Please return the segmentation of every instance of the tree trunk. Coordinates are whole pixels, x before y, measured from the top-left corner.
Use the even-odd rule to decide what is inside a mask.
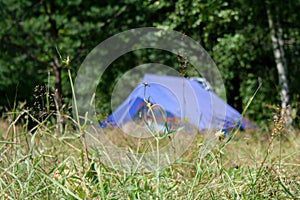
[[[57,114],[57,130],[61,133],[65,132],[64,131],[64,121],[62,115],[63,100],[62,95],[62,78],[61,71],[62,69],[57,56],[54,56],[55,66],[53,69],[55,76],[55,84],[54,88],[55,90],[55,94],[54,94],[56,106]]]
[[[241,81],[239,75],[240,74],[236,74],[232,80],[230,80],[230,84],[233,85],[233,89],[226,93],[228,94],[227,98],[228,104],[235,108],[235,109],[241,113],[242,113],[243,109],[242,100],[240,93]]]
[[[62,70],[62,66],[61,64],[58,56],[55,48],[52,49],[54,49],[54,64],[52,67],[55,77],[55,85],[54,87],[55,91],[54,98],[56,106],[57,116],[57,127],[56,127],[59,132],[62,133],[64,132],[64,120],[62,114],[63,101],[62,94],[62,74],[61,76]],[[51,34],[52,41],[55,43],[58,36],[58,28],[55,19],[53,19],[53,15],[55,14],[56,9],[55,5],[53,1],[49,1],[49,5],[50,9],[48,9],[47,1],[42,1],[44,8],[45,13],[48,15],[48,23],[50,24],[50,28],[49,30]]]
[[[266,6],[268,21],[270,32],[274,56],[278,74],[278,78],[281,90],[280,92],[281,98],[281,115],[285,121],[286,127],[290,128],[292,123],[291,111],[290,102],[289,85],[287,77],[287,64],[285,56],[285,52],[283,46],[282,29],[277,18],[277,22],[275,26],[274,22],[274,18],[271,12],[270,4],[271,3],[267,1]]]

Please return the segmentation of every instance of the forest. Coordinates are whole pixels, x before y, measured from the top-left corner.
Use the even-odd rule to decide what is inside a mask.
[[[72,1],[68,2],[24,1],[1,1],[1,25],[0,90],[1,94],[0,105],[2,115],[18,106],[33,107],[40,89],[47,86],[53,94],[60,110],[64,104],[69,105],[72,98],[67,69],[62,60],[70,57],[70,69],[74,79],[80,65],[91,50],[104,40],[118,33],[135,28],[152,27],[177,31],[194,39],[209,53],[219,70],[225,85],[228,103],[242,113],[247,102],[259,85],[261,86],[246,114],[259,125],[266,125],[273,120],[274,107],[287,107],[289,121],[294,127],[299,127],[299,81],[298,77],[299,71],[299,25],[297,8],[300,4],[296,1],[283,2],[279,1],[249,1],[245,0],[229,1],[218,0],[210,1],[139,1],[130,0],[126,1]],[[102,84],[97,89],[98,100],[97,105],[102,114],[111,112],[109,107],[110,95],[114,83],[121,75],[132,67],[144,62],[157,62],[171,66],[178,66],[177,58],[166,53],[148,50],[140,50],[128,56],[123,56],[112,64],[110,73],[106,73]]]

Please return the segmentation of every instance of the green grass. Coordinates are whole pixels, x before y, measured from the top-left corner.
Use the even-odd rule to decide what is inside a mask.
[[[203,157],[200,157],[201,147],[197,142],[193,144],[183,157],[171,165],[156,173],[144,173],[136,174],[123,172],[111,169],[101,163],[101,159],[90,150],[89,155],[89,163],[86,159],[85,150],[81,140],[80,134],[75,131],[68,131],[63,135],[55,133],[52,129],[41,123],[33,133],[26,132],[26,128],[13,124],[8,131],[9,124],[2,120],[0,125],[0,199],[295,199],[300,198],[300,143],[299,134],[282,135],[273,131],[238,132],[227,144],[227,139],[217,142],[211,151]],[[126,138],[120,137],[122,145],[126,144]]]

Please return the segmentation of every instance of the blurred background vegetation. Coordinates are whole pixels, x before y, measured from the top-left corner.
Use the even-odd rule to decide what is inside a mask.
[[[22,108],[32,110],[39,118],[55,109],[69,113],[72,97],[67,68],[63,62],[69,55],[72,77],[76,78],[76,72],[84,59],[93,48],[109,37],[126,30],[141,27],[156,27],[169,30],[176,30],[191,37],[204,47],[214,60],[220,71],[226,87],[228,103],[241,112],[261,82],[262,86],[246,113],[248,117],[258,124],[264,126],[273,121],[273,106],[282,106],[282,93],[283,83],[279,81],[278,65],[281,61],[284,65],[287,79],[290,112],[294,127],[299,127],[300,83],[299,75],[300,47],[300,1],[290,0],[286,1],[274,0],[178,0],[123,0],[91,0],[87,1],[77,0],[70,1],[22,0],[0,0],[0,116],[5,117],[7,112]],[[110,94],[118,77],[128,70],[145,62],[153,62],[165,64],[169,66],[178,66],[178,59],[170,54],[152,50],[143,50],[132,53],[128,56],[123,56],[113,63],[104,75],[102,81],[97,90],[97,104],[101,114],[110,113]],[[274,39],[273,35],[279,42],[281,60],[275,59],[274,46]],[[52,98],[44,98],[45,94]]]

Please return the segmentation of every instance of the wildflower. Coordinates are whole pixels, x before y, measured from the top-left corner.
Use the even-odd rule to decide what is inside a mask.
[[[58,180],[61,179],[61,175],[59,170],[56,170],[54,173],[54,179]]]
[[[64,62],[67,67],[68,67],[70,63],[70,57],[68,55],[67,57],[64,61],[63,59],[63,64]]]
[[[227,134],[227,131],[223,129],[219,130],[219,131],[215,133],[216,138],[218,138],[220,142],[221,141],[224,140]]]

